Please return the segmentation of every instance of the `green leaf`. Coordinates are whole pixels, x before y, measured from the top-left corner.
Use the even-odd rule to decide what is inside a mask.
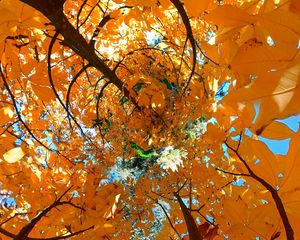
[[[134,142],[130,142],[131,147],[132,147],[141,158],[145,158],[147,159],[157,155],[156,151],[152,149],[146,150],[143,149]]]

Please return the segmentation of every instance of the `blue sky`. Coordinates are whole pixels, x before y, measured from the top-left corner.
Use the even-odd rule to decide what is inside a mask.
[[[268,139],[263,137],[259,137],[259,139],[265,143],[274,154],[279,154],[284,155],[288,153],[290,139],[278,140]],[[287,125],[292,131],[297,132],[299,128],[300,120],[300,114],[294,116],[292,116],[282,120],[275,120],[281,122]],[[219,88],[214,98],[218,101],[222,100],[228,93],[231,83],[229,82],[224,82]],[[254,118],[252,123],[256,123],[255,122],[259,114],[260,108],[260,107],[259,103],[254,104],[254,105],[256,111],[256,115]],[[251,131],[247,132],[246,130],[246,134],[252,135]]]
[[[268,139],[261,137],[259,137],[259,139],[267,144],[267,145],[274,154],[280,154],[285,155],[288,151],[290,139],[280,140],[274,140]],[[295,132],[297,132],[299,128],[300,120],[300,113],[299,115],[293,116],[290,117],[283,120],[277,120],[287,125],[289,128]]]

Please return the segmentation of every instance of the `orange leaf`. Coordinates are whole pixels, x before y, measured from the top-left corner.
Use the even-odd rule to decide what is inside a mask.
[[[210,3],[210,0],[200,0],[202,1],[196,0],[186,0],[184,4],[187,10],[189,16],[192,17],[196,17],[200,16],[200,15],[203,11],[207,10],[208,7]]]
[[[218,227],[213,227],[215,228],[210,229],[206,235],[205,234],[205,239],[208,240],[213,240],[215,237],[216,236],[218,235]]]
[[[299,15],[300,13],[300,1],[298,0],[292,0],[290,1],[290,5],[289,7],[290,11],[291,11]]]
[[[9,122],[12,118],[14,114],[13,109],[9,106],[5,106],[7,107],[2,107],[0,110],[0,125],[3,125]]]
[[[53,91],[50,87],[46,86],[44,86],[32,84],[33,85],[31,85],[35,93],[38,97],[39,99],[43,101],[48,102],[55,99],[56,97]]]
[[[261,133],[260,136],[271,139],[275,139],[280,140],[289,138],[294,135],[294,132],[284,124],[280,122],[276,121],[273,121],[272,123],[263,128]]]
[[[198,226],[198,230],[202,236],[205,236],[206,235],[208,230],[210,226],[210,224],[206,222]]]

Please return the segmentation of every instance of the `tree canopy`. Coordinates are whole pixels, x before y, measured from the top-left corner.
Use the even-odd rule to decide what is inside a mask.
[[[75,0],[0,0],[0,7],[0,204],[0,239],[28,240],[41,239],[53,240],[64,239],[175,239],[208,240],[233,239],[300,239],[300,144],[300,131],[293,131],[281,120],[300,113],[300,55],[300,0]],[[275,154],[266,144],[264,139],[290,141],[286,154]]]

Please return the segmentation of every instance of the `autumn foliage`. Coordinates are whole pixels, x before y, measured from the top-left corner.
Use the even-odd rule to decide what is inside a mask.
[[[300,239],[300,132],[294,132],[280,120],[300,113],[300,0],[42,0],[0,0],[0,186],[0,239],[28,240],[39,239],[112,239],[189,239],[193,240],[248,239]],[[262,139],[282,140],[289,139],[289,147],[286,155],[275,154]]]

